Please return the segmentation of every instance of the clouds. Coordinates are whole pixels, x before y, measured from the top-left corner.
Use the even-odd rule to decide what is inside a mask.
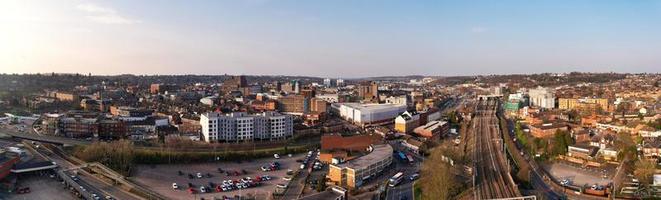
[[[122,24],[126,25],[131,24],[141,23],[141,20],[132,19],[121,15],[115,10],[111,8],[99,6],[98,5],[86,3],[87,4],[80,4],[76,6],[77,9],[83,11],[87,13],[86,18],[91,21],[98,23],[107,24]]]

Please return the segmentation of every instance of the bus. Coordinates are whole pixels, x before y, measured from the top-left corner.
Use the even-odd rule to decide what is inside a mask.
[[[406,157],[408,159],[409,163],[414,163],[414,161],[413,157],[409,154],[407,154]]]
[[[402,172],[398,172],[398,173],[394,175],[394,176],[389,179],[389,185],[390,187],[394,187],[400,183],[404,176],[404,173]]]
[[[400,159],[403,160],[407,160],[407,159],[404,153],[400,151],[398,153]]]

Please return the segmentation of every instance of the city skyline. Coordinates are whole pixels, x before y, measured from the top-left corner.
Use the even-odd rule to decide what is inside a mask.
[[[131,74],[213,74],[290,75],[350,78],[405,75],[444,76],[466,75],[551,73],[576,71],[591,72],[658,73],[661,60],[658,56],[661,40],[661,28],[655,25],[661,23],[661,1],[539,1],[535,2],[505,1],[496,3],[487,1],[471,2],[424,1],[410,2],[386,1],[349,1],[345,2],[313,1],[306,2],[257,0],[241,1],[209,1],[156,3],[152,1],[74,1],[3,1],[0,5],[0,21],[6,31],[0,32],[0,67],[3,73],[74,73],[102,75]]]

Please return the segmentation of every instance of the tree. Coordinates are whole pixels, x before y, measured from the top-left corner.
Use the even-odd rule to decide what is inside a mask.
[[[423,164],[421,171],[420,185],[423,192],[422,199],[428,200],[445,199],[449,199],[459,192],[459,186],[453,175],[450,171],[450,167],[442,160],[443,154],[445,153],[443,149],[439,148],[435,148]]]
[[[553,143],[553,150],[552,152],[554,156],[557,155],[563,155],[567,152],[567,148],[568,146],[573,144],[574,143],[572,138],[570,134],[566,131],[557,130],[555,136],[554,134]]]
[[[642,159],[639,159],[635,164],[634,176],[643,184],[650,184],[652,180],[652,177],[656,170],[656,166],[654,162]]]

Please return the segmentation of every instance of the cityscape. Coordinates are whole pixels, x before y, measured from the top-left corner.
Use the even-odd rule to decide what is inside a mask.
[[[0,34],[0,199],[104,200],[441,200],[661,199],[661,55],[661,2],[651,1],[498,1],[455,2],[451,1],[272,1],[268,0],[224,1],[9,1],[0,2],[0,24],[7,29]]]

